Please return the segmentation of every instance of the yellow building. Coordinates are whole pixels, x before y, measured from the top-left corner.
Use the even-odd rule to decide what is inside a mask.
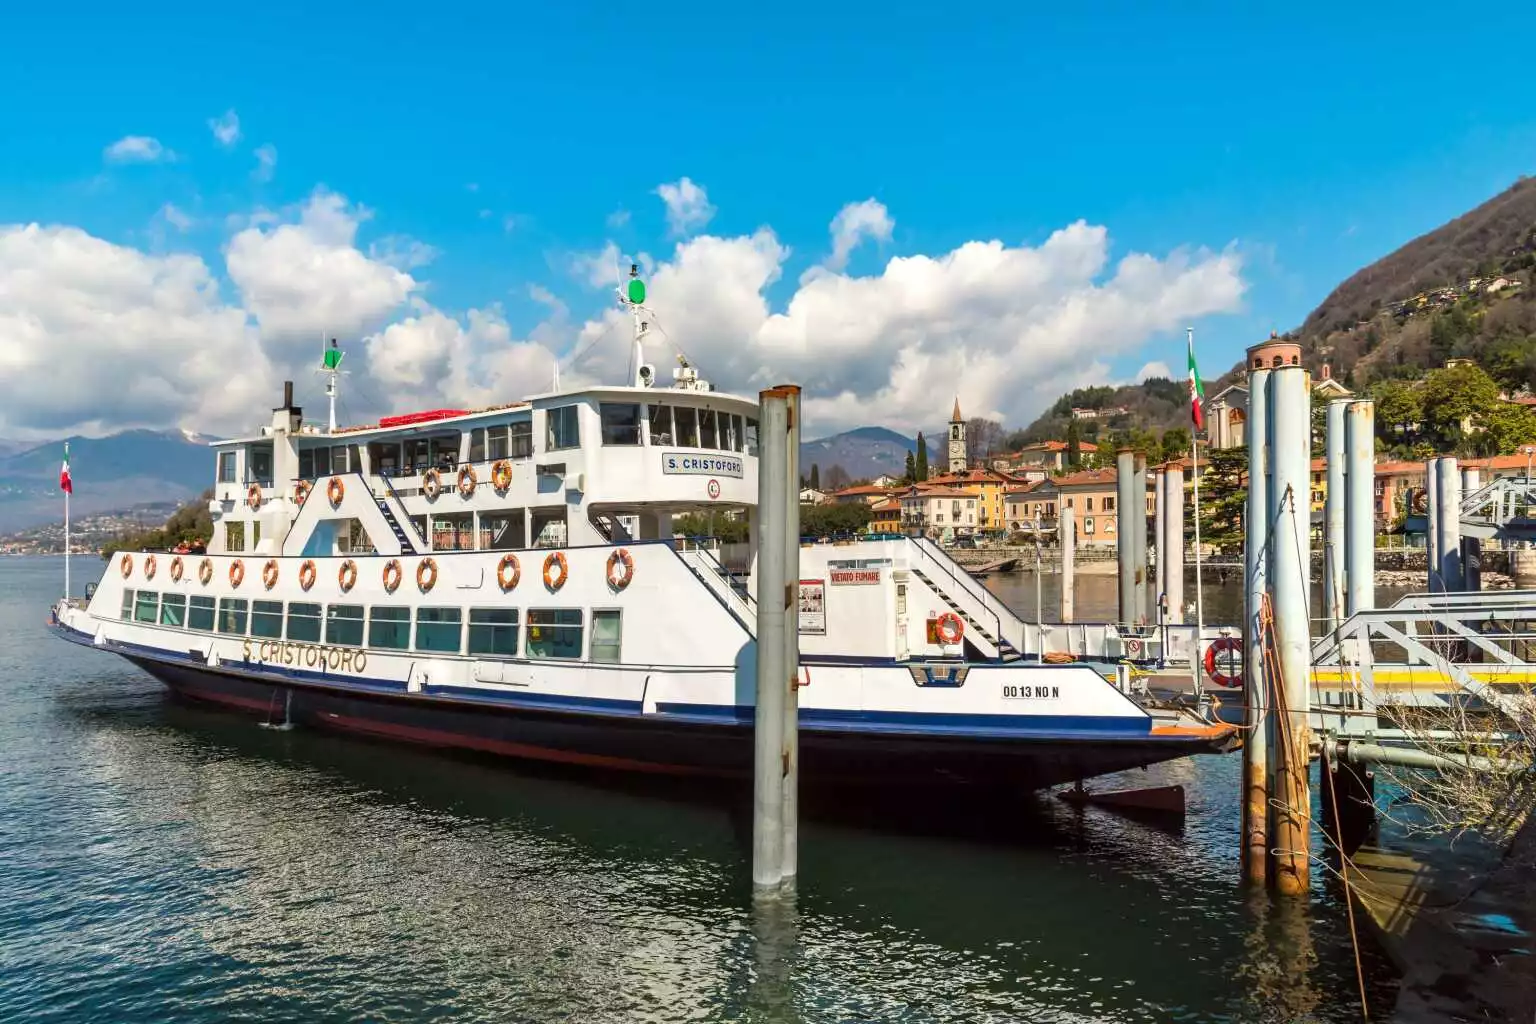
[[[1020,481],[1014,477],[991,469],[967,469],[931,477],[925,482],[926,486],[957,489],[974,494],[978,498],[976,528],[980,530],[1001,530],[1007,528],[1006,507],[1006,496],[1009,491],[1018,489]]]

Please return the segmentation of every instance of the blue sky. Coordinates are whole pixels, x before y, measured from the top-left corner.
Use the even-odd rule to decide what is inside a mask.
[[[686,239],[670,237],[657,185],[686,178],[703,187],[716,214],[692,233],[739,239],[767,224],[789,254],[765,292],[770,310],[781,310],[829,248],[829,221],[845,204],[875,198],[895,221],[888,238],[869,238],[852,253],[848,275],[879,275],[891,256],[942,255],[974,239],[1034,247],[1077,220],[1107,229],[1110,264],[1129,253],[1205,249],[1241,259],[1242,298],[1195,322],[1206,376],[1215,376],[1269,329],[1292,327],[1347,274],[1536,170],[1536,101],[1528,50],[1536,15],[1516,4],[1496,14],[1411,4],[1352,9],[1297,3],[1263,13],[1187,4],[1165,14],[1139,4],[1042,13],[1016,5],[784,4],[750,8],[677,2],[669,5],[545,5],[460,11],[400,5],[167,6],[154,16],[116,5],[30,6],[8,14],[0,87],[0,224],[74,225],[100,240],[150,255],[197,254],[232,305],[241,303],[222,256],[240,217],[299,209],[320,185],[365,208],[356,244],[416,240],[436,252],[429,265],[413,268],[416,298],[467,323],[468,310],[499,307],[513,339],[528,338],[550,311],[528,288],[544,287],[568,306],[572,332],[550,345],[568,352],[579,324],[605,309],[604,296],[571,271],[573,257],[615,244],[666,261]],[[1122,380],[1151,360],[1181,370],[1182,334],[1173,320],[1138,323],[1139,337],[1107,348],[1096,372]],[[154,137],[175,160],[110,164],[103,149],[125,136]],[[237,111],[240,141],[220,146],[208,120]],[[184,233],[156,216],[168,202],[195,221]],[[1029,408],[979,391],[975,401],[1019,417]],[[277,153],[270,180],[253,178],[258,146]],[[847,418],[828,404],[828,424]]]

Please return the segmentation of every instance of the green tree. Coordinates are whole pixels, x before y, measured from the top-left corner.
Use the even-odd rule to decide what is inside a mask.
[[[1390,379],[1379,382],[1371,388],[1369,393],[1375,404],[1377,433],[1390,444],[1399,443],[1412,444],[1416,439],[1421,428],[1424,412],[1422,399],[1417,381]]]
[[[1209,450],[1202,462],[1200,522],[1202,542],[1221,548],[1229,548],[1242,545],[1245,540],[1247,451],[1245,447]]]
[[[1174,427],[1166,430],[1162,433],[1161,444],[1164,461],[1180,458],[1189,454],[1191,446],[1191,434],[1189,428],[1183,427]]]
[[[1529,408],[1504,402],[1497,402],[1486,412],[1474,418],[1474,425],[1478,428],[1467,439],[1470,454],[1485,457],[1514,454],[1521,446],[1536,443],[1536,414]]]
[[[814,463],[810,467],[809,482],[810,489],[820,489],[819,465]]]
[[[1466,438],[1469,426],[1475,427],[1475,420],[1487,417],[1500,401],[1498,385],[1477,365],[1461,365],[1454,367],[1431,371],[1419,388],[1426,435],[1444,452],[1461,448]]]
[[[820,505],[802,505],[801,510],[801,536],[815,538],[851,535],[866,528],[874,515],[868,503],[860,502],[842,502]]]
[[[905,459],[905,469],[903,479],[903,484],[910,484],[916,481],[916,469],[914,452],[909,450],[906,454]]]
[[[916,450],[914,472],[914,481],[919,482],[928,480],[928,456],[927,445],[923,435],[920,431],[916,439]]]
[[[1513,393],[1529,388],[1532,382],[1533,361],[1536,361],[1536,336],[1524,337],[1507,335],[1492,342],[1481,356],[1480,363],[1505,392]]]
[[[1066,432],[1066,464],[1069,469],[1074,470],[1081,468],[1082,462],[1081,439],[1077,423],[1074,419],[1068,425]]]

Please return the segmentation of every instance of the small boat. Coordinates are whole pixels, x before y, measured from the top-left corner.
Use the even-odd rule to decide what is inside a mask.
[[[981,565],[966,567],[966,571],[971,575],[977,577],[983,577],[995,573],[1002,573],[1014,571],[1018,565],[1020,560],[1017,556],[992,561]]]
[[[329,425],[308,422],[287,389],[269,423],[244,437],[214,442],[213,535],[205,553],[123,552],[113,556],[87,600],[62,599],[49,617],[57,636],[137,664],[178,695],[282,725],[347,732],[414,744],[634,772],[731,777],[751,775],[756,661],[754,550],[740,573],[673,537],[673,517],[701,510],[750,519],[757,499],[757,400],[716,391],[682,360],[665,388],[645,358],[650,334],[643,290],[635,275],[620,297],[634,316],[635,374],[624,384],[557,389],[481,410],[435,409],[343,429],[334,424],[339,352],[327,352]],[[1022,659],[1025,625],[936,545],[922,538],[889,536],[856,544],[802,546],[798,598],[802,672],[799,693],[803,785],[966,786],[1028,790],[1232,746],[1234,728],[1124,692],[1089,665]]]

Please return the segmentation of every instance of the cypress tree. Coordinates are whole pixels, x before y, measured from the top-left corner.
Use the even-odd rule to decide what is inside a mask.
[[[916,439],[915,470],[915,481],[921,482],[928,480],[928,460],[927,447],[923,434],[919,432]]]

